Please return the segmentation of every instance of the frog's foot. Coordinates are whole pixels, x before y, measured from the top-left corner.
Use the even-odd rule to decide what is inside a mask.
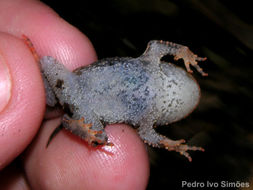
[[[102,145],[113,146],[113,144],[107,142],[108,139],[104,129],[100,130],[96,130],[92,129],[92,124],[90,123],[85,123],[84,117],[81,118],[77,120],[73,119],[66,115],[64,115],[62,120],[63,126],[66,129],[70,131],[74,134],[80,137],[86,141],[90,145],[94,147],[95,147],[98,145]]]
[[[162,148],[163,147],[170,151],[175,151],[180,153],[180,154],[185,156],[191,163],[192,159],[187,151],[190,150],[197,151],[195,150],[204,151],[204,149],[200,147],[190,146],[186,145],[184,139],[178,140],[172,140],[164,136],[157,133],[153,127],[154,120],[150,120],[146,119],[148,120],[143,120],[144,122],[140,124],[140,126],[138,129],[138,133],[143,141],[154,147],[158,147]]]
[[[203,76],[207,76],[208,74],[204,72],[203,71],[198,65],[197,61],[204,61],[207,59],[205,58],[201,58],[196,55],[186,46],[166,41],[159,40],[153,40],[148,43],[147,49],[145,51],[143,55],[144,59],[148,59],[154,62],[157,62],[153,60],[156,58],[159,59],[168,54],[173,55],[175,60],[181,59],[181,57],[184,61],[186,68],[188,72],[192,73],[192,69],[191,71],[190,66],[191,65],[196,68],[199,73]]]
[[[189,150],[196,151],[204,151],[204,149],[200,147],[193,146],[189,146],[186,144],[182,144],[185,143],[185,139],[184,141],[183,139],[175,141],[167,138],[166,138],[162,140],[161,140],[159,144],[162,146],[164,146],[167,150],[171,151],[175,151],[180,153],[180,154],[185,156],[191,163],[192,159],[190,155],[187,151]]]
[[[188,47],[184,46],[183,46],[177,50],[175,54],[174,59],[177,60],[182,58],[184,61],[185,66],[188,72],[190,73],[194,72],[190,69],[190,65],[191,65],[196,68],[197,71],[203,76],[208,76],[208,74],[204,72],[202,68],[198,65],[197,61],[204,61],[208,58],[204,57],[206,58],[199,57],[191,51]]]

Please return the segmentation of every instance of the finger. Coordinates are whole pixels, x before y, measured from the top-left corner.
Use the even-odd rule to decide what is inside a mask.
[[[7,96],[2,96],[3,92],[1,94],[1,99],[5,104],[1,104],[0,109],[2,109],[8,104],[10,109],[6,109],[5,114],[1,114],[0,119],[1,134],[0,145],[5,145],[0,151],[0,169],[8,163],[23,150],[35,134],[41,121],[41,115],[44,111],[44,93],[42,89],[42,85],[38,71],[33,72],[31,68],[37,68],[37,66],[22,42],[18,42],[20,50],[15,49],[12,45],[13,49],[5,47],[4,44],[9,47],[7,43],[2,42],[2,53],[8,53],[6,60],[10,67],[11,78],[14,85],[12,91],[11,98],[5,98]],[[31,36],[38,48],[40,54],[53,55],[63,61],[70,69],[80,66],[82,64],[87,64],[95,60],[96,56],[91,44],[88,39],[77,30],[58,17],[52,10],[38,1],[22,0],[10,1],[4,0],[0,2],[0,30],[10,33],[19,37],[24,33]],[[16,64],[13,57],[8,57],[15,53],[27,64],[21,66],[20,60]],[[26,54],[18,53],[25,48]],[[20,107],[11,107],[13,104]],[[3,67],[1,63],[1,72]],[[31,60],[27,61],[28,57]],[[16,88],[20,89],[17,92]]]
[[[20,162],[18,161],[16,161],[10,165],[3,170],[0,174],[0,185],[1,189],[10,190],[30,190],[30,189],[29,185],[28,185],[23,172],[21,169],[22,167]]]
[[[43,85],[38,67],[26,46],[19,40],[7,34],[0,33],[0,77],[0,86],[5,87],[1,91],[1,104],[4,102],[4,106],[1,107],[0,114],[0,169],[7,165],[12,160],[21,153],[30,142],[39,128],[41,122],[44,114],[45,102]],[[6,76],[4,78],[2,74]]]
[[[29,179],[32,189],[106,189],[125,189],[140,190],[146,187],[149,174],[148,163],[148,159],[144,145],[138,137],[134,130],[125,125],[111,125],[106,128],[109,138],[109,142],[113,142],[114,146],[103,147],[98,149],[90,148],[85,142],[74,136],[67,131],[63,130],[56,136],[47,149],[45,148],[49,135],[55,129],[51,127],[56,126],[60,124],[60,119],[47,121],[42,128],[40,134],[26,155],[25,167],[27,178]]]
[[[11,34],[20,38],[24,34],[29,37],[34,44],[35,48],[40,56],[49,55],[54,57],[64,64],[70,69],[76,68],[82,65],[86,65],[92,63],[96,59],[96,55],[94,49],[92,45],[86,36],[80,33],[80,31],[75,28],[62,19],[51,9],[49,7],[38,1],[28,0],[17,0],[13,1],[5,0],[0,0],[0,30]]]

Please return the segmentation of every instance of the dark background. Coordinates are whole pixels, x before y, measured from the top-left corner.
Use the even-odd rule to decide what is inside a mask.
[[[206,152],[191,152],[193,162],[189,163],[186,158],[181,156],[177,153],[164,150],[149,148],[151,167],[151,172],[148,189],[182,189],[181,184],[183,180],[190,182],[219,182],[223,180],[231,182],[250,182],[253,189],[253,137],[252,118],[253,94],[252,87],[253,81],[252,74],[253,27],[252,6],[244,1],[212,0],[129,0],[79,1],[75,0],[69,1],[57,1],[43,0],[46,4],[53,8],[59,15],[86,34],[92,42],[97,52],[99,58],[118,56],[128,56],[137,57],[142,54],[146,47],[148,41],[153,39],[166,40],[189,46],[193,52],[203,57],[207,56],[208,60],[200,64],[204,71],[209,73],[209,77],[203,77],[194,70],[194,76],[199,83],[202,91],[202,97],[198,108],[187,118],[168,127],[157,128],[159,132],[174,139],[184,138],[191,144],[203,146]],[[173,61],[172,57],[166,57],[166,61]],[[183,61],[178,61],[177,64],[183,67]]]

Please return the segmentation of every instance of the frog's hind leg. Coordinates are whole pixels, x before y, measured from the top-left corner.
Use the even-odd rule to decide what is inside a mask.
[[[104,128],[100,127],[94,128],[92,123],[86,123],[85,120],[87,120],[83,117],[82,117],[79,119],[73,119],[69,117],[69,116],[65,114],[63,117],[62,122],[64,128],[70,131],[74,134],[78,136],[82,139],[86,141],[88,144],[93,146],[102,145],[112,146],[113,144],[108,142],[108,139],[105,131]]]
[[[191,150],[194,151],[198,150],[199,151],[204,151],[204,149],[200,147],[192,146],[188,146],[183,139],[179,140],[172,140],[168,138],[157,133],[153,127],[153,122],[148,122],[140,125],[140,126],[138,129],[138,133],[144,142],[154,147],[163,147],[170,151],[175,151],[180,153],[180,154],[185,156],[191,163],[192,159],[190,155],[187,151]]]
[[[159,63],[160,59],[164,56],[168,54],[173,55],[175,60],[182,59],[184,60],[184,63],[186,68],[188,72],[192,73],[192,69],[191,71],[190,66],[191,65],[203,76],[207,76],[208,74],[203,71],[198,64],[197,61],[204,61],[207,59],[199,57],[195,54],[186,46],[166,41],[162,41],[154,40],[149,42],[147,48],[142,56],[145,58],[152,59],[154,63]],[[159,60],[154,60],[154,59],[158,59]]]

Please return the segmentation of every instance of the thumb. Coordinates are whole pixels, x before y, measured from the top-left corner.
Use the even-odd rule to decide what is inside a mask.
[[[44,113],[45,101],[42,82],[39,69],[33,57],[24,43],[19,39],[4,33],[0,33],[0,148],[0,170],[4,167],[22,152],[31,141],[35,135],[40,125]]]

